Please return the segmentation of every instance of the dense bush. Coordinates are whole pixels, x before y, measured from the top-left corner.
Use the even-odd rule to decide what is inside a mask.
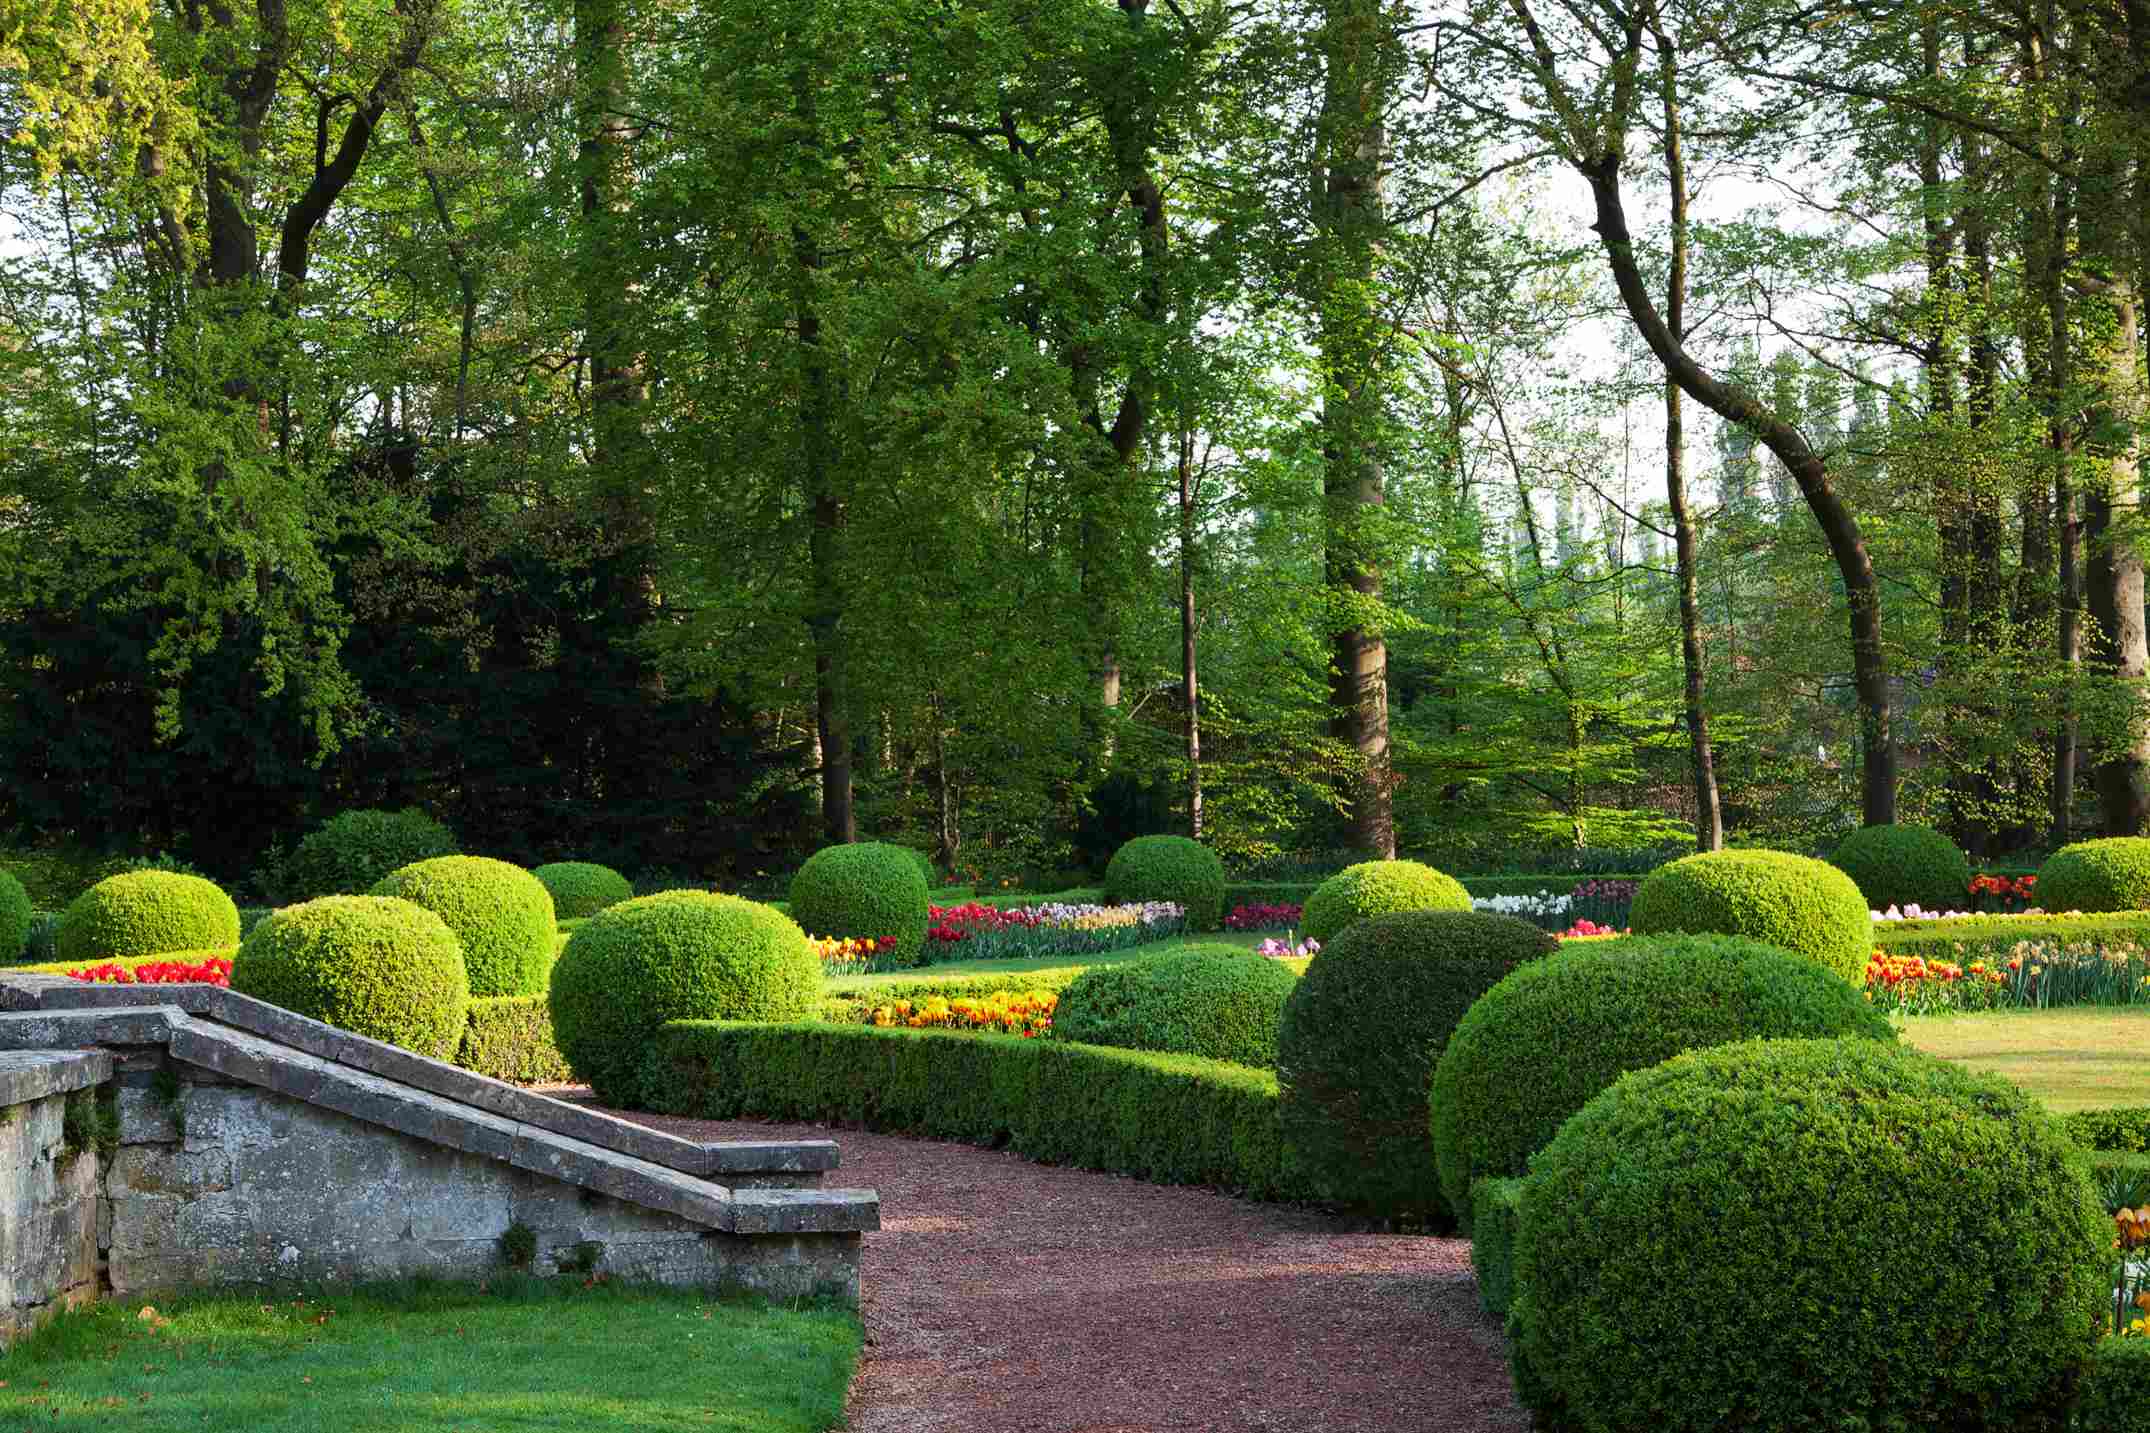
[[[1434,1068],[1459,1021],[1478,998],[1517,968],[1557,950],[1553,936],[1515,917],[1468,911],[1419,910],[1375,916],[1349,926],[1315,956],[1285,1006],[1279,1033],[1278,1067],[1285,1138],[1325,1197],[1390,1216],[1438,1219],[1449,1206],[1442,1198],[1428,1143],[1427,1089]]]
[[[1515,971],[1489,990],[1462,1018],[1435,1068],[1428,1096],[1433,1157],[1444,1194],[1460,1212],[1477,1179],[1523,1175],[1529,1157],[1545,1145],[1565,1120],[1629,1070],[1646,1068],[1687,1050],[1764,1037],[1811,1038],[1861,1036],[1892,1043],[1897,1037],[1889,1020],[1871,1008],[1860,991],[1806,960],[1741,938],[1718,936],[1659,936],[1580,943]]]
[[[1197,945],[1135,960],[1091,968],[1066,988],[1052,1017],[1055,1038],[1100,1045],[1194,1055],[1260,1067],[1275,1066],[1280,1013],[1299,978],[1276,962],[1235,945]]]
[[[2072,1140],[2088,1150],[2133,1153],[2150,1151],[2150,1107],[2130,1106],[2077,1111],[2060,1117],[2062,1127]]]
[[[2150,837],[2109,837],[2070,844],[2049,857],[2037,874],[2036,893],[2039,907],[2052,912],[2075,911],[2101,913],[2150,909]]]
[[[2092,1354],[2108,1288],[2113,1231],[2073,1145],[2019,1088],[1877,1040],[1759,1041],[1694,1052],[1627,1077],[1583,1108],[1535,1159],[1522,1191],[1510,1325],[1519,1393],[1549,1426],[1596,1430],[1875,1429],[2029,1430],[2062,1428],[2072,1380]]]
[[[1425,910],[1470,910],[1472,898],[1460,883],[1436,869],[1412,861],[1394,860],[1357,863],[1322,882],[1305,901],[1302,934],[1324,944],[1357,920],[1390,913]]]
[[[2150,1433],[2150,1339],[2131,1337],[2101,1339],[2083,1378],[2072,1426],[2084,1433]]]
[[[12,875],[0,870],[0,964],[12,964],[24,959],[34,913],[27,889]]]
[[[1863,985],[1865,967],[1872,948],[1873,923],[1867,902],[1849,876],[1825,862],[1777,851],[1729,850],[1686,857],[1651,872],[1637,892],[1630,913],[1630,927],[1636,935],[1676,933],[1737,935],[1779,947],[1816,962],[1855,985]]]
[[[1512,1303],[1514,1291],[1514,1249],[1523,1181],[1515,1178],[1486,1178],[1473,1185],[1470,1197],[1472,1262],[1481,1301],[1488,1314],[1504,1319]]]
[[[896,964],[917,964],[922,958],[928,919],[928,887],[912,850],[891,844],[872,842],[825,847],[807,860],[790,883],[788,911],[804,930],[817,936],[870,938],[894,944]]]
[[[2127,945],[2150,948],[2150,913],[2133,911],[2102,914],[1981,915],[1942,920],[1881,922],[1873,925],[1874,946],[1891,955],[1921,955],[1963,964],[1978,960],[2002,963],[2020,942],[2049,942],[2066,945],[2089,944],[2104,947]]]
[[[534,868],[530,874],[541,883],[552,897],[556,921],[563,923],[595,914],[599,911],[633,898],[633,887],[623,875],[602,864],[575,861],[551,863]]]
[[[556,946],[556,920],[550,893],[530,872],[506,862],[475,856],[447,856],[421,861],[394,871],[376,884],[371,894],[409,900],[438,914],[460,941],[474,996],[530,995],[544,993]]]
[[[453,1059],[456,1065],[493,1078],[521,1083],[566,1082],[573,1076],[554,1039],[546,996],[477,997],[470,1001],[466,1027]]]
[[[686,890],[637,898],[594,915],[573,934],[554,969],[548,1000],[555,1041],[574,1072],[608,1103],[633,1104],[637,1097],[636,1082],[650,1038],[659,1027],[673,1020],[785,1021],[812,1015],[819,999],[822,965],[800,928],[785,915],[740,897]]]
[[[1967,899],[1971,871],[1964,853],[1943,833],[1921,824],[1868,825],[1848,835],[1834,851],[1830,862],[1850,876],[1871,908],[1879,910],[1916,904],[1930,912],[1962,909]]]
[[[439,1059],[452,1058],[464,1036],[470,985],[457,938],[439,915],[407,901],[379,896],[333,896],[279,909],[250,934],[233,961],[231,988],[309,1017]]]
[[[1184,836],[1150,835],[1127,840],[1111,857],[1104,876],[1105,901],[1109,904],[1143,902],[1172,902],[1185,908],[1189,931],[1210,931],[1219,928],[1224,912],[1225,878],[1221,859],[1212,849]]]
[[[240,943],[240,921],[236,905],[222,889],[202,877],[163,871],[141,871],[106,878],[78,896],[61,916],[56,937],[56,958],[67,962],[88,963],[111,958],[185,950],[228,949]]]
[[[457,840],[447,827],[416,807],[396,811],[360,810],[343,812],[301,839],[279,873],[284,901],[304,901],[323,895],[368,893],[388,874],[415,863],[457,853]]]

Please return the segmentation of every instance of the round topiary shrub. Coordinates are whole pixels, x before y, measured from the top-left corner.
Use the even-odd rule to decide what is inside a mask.
[[[591,917],[574,932],[554,969],[548,1001],[556,1044],[574,1071],[606,1103],[632,1106],[639,1098],[639,1073],[648,1040],[661,1025],[674,1020],[782,1021],[809,1018],[817,1011],[822,981],[821,963],[800,927],[780,911],[742,898],[702,891],[675,891],[630,900]]]
[[[438,914],[460,942],[473,997],[543,994],[556,949],[556,919],[551,894],[529,871],[506,862],[475,856],[443,856],[405,866],[377,882],[371,894],[408,900]]]
[[[1871,909],[1882,910],[1914,904],[1934,913],[1963,908],[1972,874],[1964,853],[1940,831],[1919,824],[1867,825],[1843,839],[1830,860],[1852,878]]]
[[[606,865],[584,862],[555,862],[534,868],[531,873],[546,889],[552,898],[556,920],[563,922],[592,915],[601,910],[633,898],[633,888],[624,876]]]
[[[12,964],[22,960],[32,924],[34,910],[28,893],[21,881],[8,872],[0,871],[0,964]]]
[[[1427,1089],[1434,1068],[1455,1027],[1476,1000],[1517,968],[1554,952],[1558,943],[1550,934],[1516,917],[1463,910],[1421,910],[1374,916],[1350,925],[1315,956],[1284,1007],[1278,1037],[1279,1116],[1288,1150],[1326,1197],[1386,1215],[1436,1219],[1449,1207],[1441,1195],[1428,1140]]]
[[[148,870],[107,877],[79,895],[62,913],[56,939],[56,959],[71,962],[95,962],[121,957],[188,951],[229,949],[240,944],[240,921],[236,905],[222,889],[205,878],[167,871]]]
[[[332,896],[278,909],[253,929],[233,959],[230,988],[328,1024],[442,1060],[452,1058],[463,1036],[471,990],[458,940],[439,916],[407,901],[376,896]]]
[[[2056,1430],[2066,1427],[2070,1389],[2096,1344],[2109,1292],[2114,1230],[2075,1147],[2017,1086],[1874,1040],[1754,1042],[1702,1050],[1630,1075],[1583,1107],[1536,1158],[1521,1193],[1510,1322],[1518,1392],[1546,1426],[1595,1430],[1850,1429]]]
[[[826,847],[809,858],[792,879],[787,905],[792,918],[804,929],[818,936],[868,938],[893,943],[898,963],[917,964],[922,958],[928,919],[928,888],[913,850],[888,843],[870,842]]]
[[[2111,837],[2068,844],[2048,858],[2039,871],[2035,888],[2037,904],[2046,911],[2098,913],[2150,909],[2150,837]]]
[[[1461,1018],[1434,1071],[1429,1094],[1432,1151],[1444,1194],[1458,1211],[1467,1209],[1470,1187],[1479,1177],[1516,1177],[1570,1115],[1629,1070],[1646,1068],[1687,1050],[1764,1037],[1815,1038],[1858,1036],[1894,1043],[1897,1031],[1855,988],[1810,961],[1739,937],[1660,936],[1577,943],[1549,959],[1529,963],[1500,980]]]
[[[1325,944],[1357,920],[1397,912],[1425,910],[1469,910],[1473,907],[1468,891],[1456,880],[1429,866],[1414,861],[1388,860],[1358,863],[1324,880],[1308,897],[1302,914],[1302,931],[1305,937]]]
[[[1170,902],[1184,907],[1189,931],[1217,930],[1222,923],[1225,881],[1222,860],[1213,849],[1187,837],[1152,834],[1127,841],[1110,857],[1104,877],[1105,900],[1109,903]]]
[[[1242,946],[1197,945],[1125,962],[1091,967],[1064,990],[1053,1013],[1053,1035],[1060,1039],[1125,1048],[1197,1055],[1251,1066],[1270,1067],[1276,1064],[1278,1028],[1284,1003],[1299,981],[1291,970]]]
[[[1774,850],[1731,850],[1689,856],[1659,868],[1642,881],[1629,912],[1630,927],[1635,935],[1674,933],[1739,935],[1804,956],[1863,988],[1864,969],[1873,948],[1872,919],[1866,900],[1848,874],[1825,862]]]
[[[302,901],[329,894],[366,893],[392,872],[421,861],[457,853],[458,845],[451,830],[416,807],[396,811],[360,810],[343,812],[300,840],[278,876],[286,901]]]

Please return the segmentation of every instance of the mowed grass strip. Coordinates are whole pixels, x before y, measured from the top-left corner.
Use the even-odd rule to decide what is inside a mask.
[[[2107,1107],[2150,1105],[2150,1007],[2076,1007],[2045,1010],[2012,1010],[1905,1018],[1900,1022],[1904,1039],[1915,1047],[1972,1069],[2005,1075],[2058,1112]]]
[[[251,1433],[432,1433],[436,1430],[609,1433],[613,1430],[723,1430],[727,1433],[815,1433],[837,1427],[863,1335],[852,1310],[820,1305],[795,1309],[719,1301],[689,1292],[518,1278],[480,1288],[421,1284],[296,1296],[184,1296],[171,1301],[117,1300],[64,1314],[0,1357],[0,1428],[165,1430],[244,1429]]]

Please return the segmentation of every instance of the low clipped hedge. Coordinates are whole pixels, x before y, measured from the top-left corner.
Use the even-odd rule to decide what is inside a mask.
[[[1266,1068],[1276,1064],[1278,1027],[1284,1003],[1298,984],[1298,977],[1272,960],[1235,945],[1196,945],[1138,959],[1094,967],[1072,982],[1062,994],[1053,1017],[1053,1037],[1089,1044],[1192,1055]]]
[[[1849,875],[1824,862],[1779,851],[1731,850],[1689,856],[1651,872],[1637,891],[1629,916],[1633,934],[1717,934],[1741,936],[1778,947],[1811,960],[1860,987],[1873,943],[1873,924],[1867,902]]]
[[[1112,1172],[1161,1183],[1204,1185],[1267,1200],[1305,1199],[1310,1192],[1286,1160],[1277,1121],[1277,1086],[1270,1072],[1191,1056],[1113,1049],[1056,1040],[849,1025],[677,1022],[656,1032],[641,1079],[642,1107],[652,1112],[710,1119],[759,1118],[815,1121],[1007,1148],[1030,1159]]]
[[[1322,882],[1305,903],[1301,931],[1307,938],[1325,944],[1355,922],[1380,915],[1423,910],[1471,910],[1471,896],[1458,881],[1433,868],[1414,861],[1388,860],[1357,863]]]
[[[281,896],[285,901],[303,901],[326,895],[366,893],[390,873],[417,862],[457,853],[458,846],[452,830],[413,806],[399,810],[358,810],[343,812],[302,838],[280,872]]]
[[[205,878],[161,870],[144,870],[108,877],[78,896],[61,915],[56,935],[55,958],[82,965],[120,957],[237,946],[241,940],[238,908],[223,890]]]
[[[2150,1433],[2150,1339],[2135,1337],[2111,1337],[2100,1340],[2084,1373],[2070,1427],[2080,1433]]]
[[[1123,844],[1109,860],[1103,883],[1107,903],[1172,902],[1185,908],[1188,929],[1195,932],[1218,930],[1225,912],[1225,875],[1221,858],[1210,848],[1190,838],[1171,835],[1150,835],[1135,838]]]
[[[789,889],[788,913],[806,931],[818,937],[858,937],[893,943],[897,963],[916,964],[922,960],[928,920],[928,884],[919,869],[915,850],[887,843],[868,842],[825,847],[809,858],[794,876]]]
[[[599,911],[633,898],[634,892],[631,883],[617,871],[598,863],[571,861],[549,863],[532,869],[531,875],[544,886],[552,898],[556,920],[562,922],[594,915]]]
[[[2104,945],[2130,944],[2150,949],[2150,910],[2101,914],[1976,915],[1940,920],[1877,922],[1872,926],[1874,946],[1891,955],[1920,955],[1965,964],[1977,959],[1997,963],[2006,959],[2018,943],[2028,941]]]
[[[459,855],[438,857],[402,867],[376,883],[371,894],[408,900],[438,914],[460,941],[474,996],[543,994],[557,947],[557,925],[550,892],[529,871],[507,862],[481,857]]]
[[[1846,836],[1829,860],[1852,878],[1872,910],[1916,904],[1927,910],[1944,911],[1961,908],[1967,898],[1971,872],[1965,855],[1946,835],[1930,827],[1913,824],[1868,825]]]
[[[294,1012],[439,1059],[451,1059],[464,1035],[470,994],[467,973],[457,938],[437,914],[405,900],[379,896],[333,896],[279,909],[249,935],[234,958],[230,988]]]
[[[453,1058],[455,1064],[483,1075],[518,1083],[565,1083],[573,1078],[571,1069],[555,1042],[546,996],[476,997],[469,1002],[466,1026]]]
[[[1504,1318],[1513,1302],[1515,1237],[1519,1220],[1523,1180],[1516,1178],[1488,1178],[1479,1180],[1471,1190],[1471,1257],[1481,1302],[1486,1311],[1497,1318]]]
[[[21,881],[5,871],[0,871],[0,964],[12,965],[22,960],[30,932],[34,911],[28,892]]]
[[[2083,1110],[2060,1116],[2060,1124],[2069,1137],[2086,1150],[2122,1153],[2150,1152],[2150,1107],[2137,1106]]]
[[[2045,910],[2102,913],[2150,909],[2150,837],[2109,837],[2070,844],[2053,853],[2039,870],[2036,886],[2037,903]]]

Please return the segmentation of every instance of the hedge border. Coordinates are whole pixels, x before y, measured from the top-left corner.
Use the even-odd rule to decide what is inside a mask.
[[[454,1057],[454,1064],[479,1074],[514,1083],[571,1083],[573,1073],[554,1042],[547,996],[474,997],[470,1002],[465,1029]]]
[[[1514,1296],[1514,1257],[1524,1179],[1489,1177],[1477,1180],[1471,1188],[1471,1256],[1482,1305],[1495,1318],[1505,1318]]]
[[[2150,911],[2068,915],[1975,915],[1946,920],[1877,922],[1874,927],[1875,946],[1892,955],[1915,954],[1941,957],[1958,963],[2004,959],[2017,942],[2042,939],[2107,941],[2124,939],[2150,948]]]
[[[2099,1340],[2081,1381],[2072,1426],[2084,1433],[2150,1433],[2150,1338],[2109,1337]]]

